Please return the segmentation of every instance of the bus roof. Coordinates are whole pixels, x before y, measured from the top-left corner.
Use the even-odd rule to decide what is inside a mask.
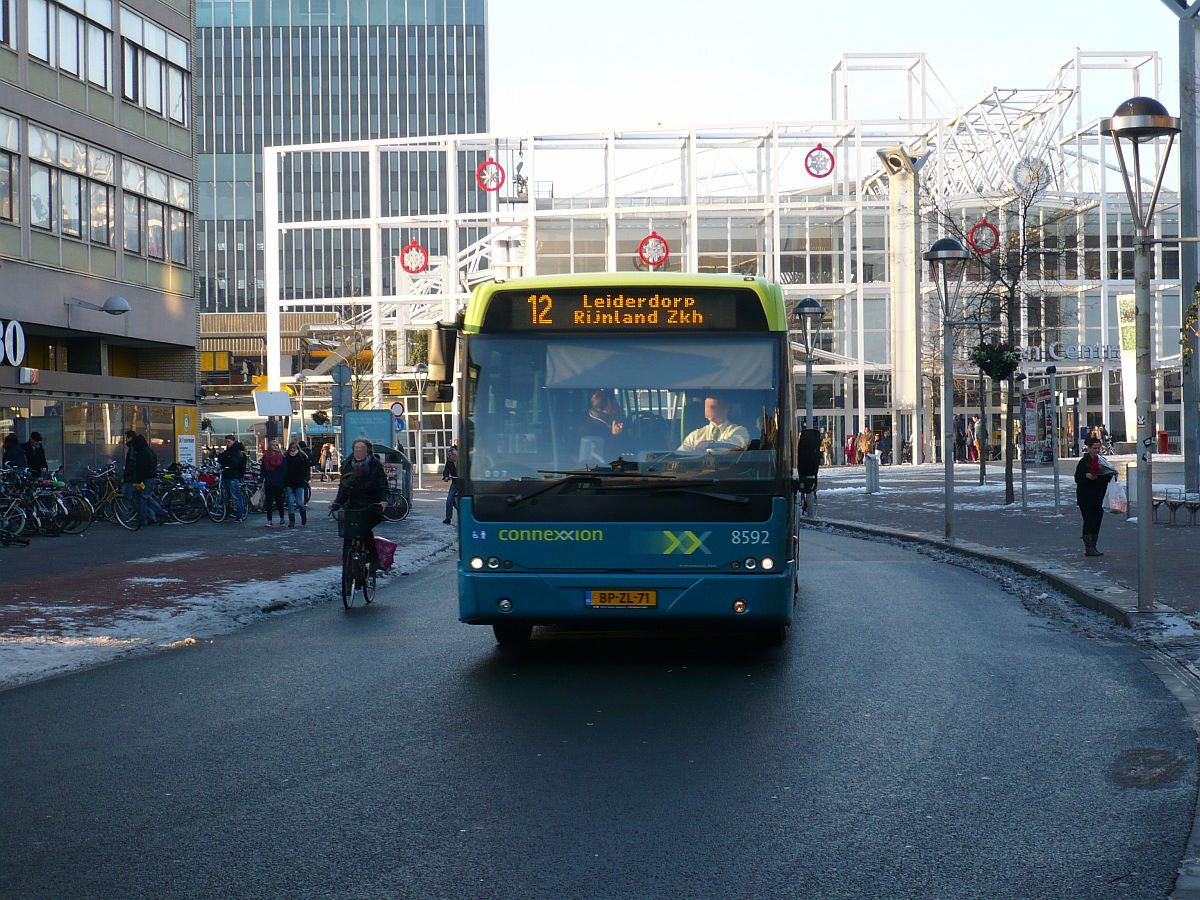
[[[753,291],[761,300],[769,331],[787,331],[787,317],[780,285],[759,277],[727,274],[707,274],[628,272],[613,273],[592,273],[529,277],[504,281],[491,281],[480,284],[474,290],[466,310],[464,332],[479,333],[491,299],[499,291],[542,291],[589,287],[604,288],[615,287],[630,288],[653,287],[693,289],[734,288]]]

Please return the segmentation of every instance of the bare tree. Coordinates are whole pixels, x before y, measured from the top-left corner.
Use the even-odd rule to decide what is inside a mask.
[[[1016,378],[1016,355],[1023,310],[1027,313],[1032,296],[1030,288],[1047,280],[1058,280],[1059,264],[1058,229],[1049,227],[1062,222],[1074,222],[1084,208],[1069,205],[1057,210],[1049,202],[1050,172],[1036,161],[1023,161],[1009,192],[947,209],[928,196],[926,206],[932,213],[939,229],[957,239],[971,251],[963,300],[963,317],[977,323],[970,334],[969,357],[981,367],[979,400],[981,420],[989,433],[987,407],[989,373],[996,376],[1003,389],[1004,418],[1005,504],[1014,503],[1015,424],[1020,393]],[[985,482],[987,445],[980,452],[980,483]],[[974,220],[967,216],[967,211],[983,210],[982,219]],[[956,336],[956,346],[961,347],[969,338]],[[1040,211],[1036,222],[1031,222],[1031,212]],[[1068,244],[1081,244],[1077,237]],[[997,328],[1004,338],[996,338]]]

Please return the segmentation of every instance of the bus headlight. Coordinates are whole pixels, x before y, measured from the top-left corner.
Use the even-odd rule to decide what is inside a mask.
[[[732,606],[734,614],[744,614],[747,608],[746,600],[742,599],[738,599],[733,602],[733,606]]]
[[[768,571],[773,570],[774,566],[774,562],[772,558],[766,557],[761,560],[761,567],[764,571]]]
[[[500,561],[498,557],[492,556],[487,559],[487,567],[490,569],[498,569],[500,566]]]
[[[498,600],[497,605],[501,611],[506,613],[510,612],[513,607],[511,599],[505,597]]]
[[[481,570],[484,566],[484,562],[483,557],[473,557],[470,561],[470,565],[471,569],[476,570]]]
[[[743,565],[745,569],[749,570],[753,570],[758,566],[757,560],[752,557],[744,559]]]

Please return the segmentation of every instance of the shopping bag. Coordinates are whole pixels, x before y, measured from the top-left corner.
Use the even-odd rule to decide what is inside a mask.
[[[382,537],[376,536],[375,541],[376,550],[380,569],[388,571],[393,567],[394,557],[398,545],[392,541]]]
[[[256,510],[262,509],[265,503],[265,489],[261,484],[253,493],[250,499],[250,507]]]
[[[1114,479],[1109,482],[1104,499],[1104,506],[1108,511],[1116,513],[1126,513],[1128,506],[1127,494],[1124,486],[1118,480]]]

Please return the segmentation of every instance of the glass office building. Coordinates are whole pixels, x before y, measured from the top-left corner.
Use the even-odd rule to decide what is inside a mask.
[[[198,254],[200,312],[223,314],[219,329],[227,338],[206,340],[205,349],[229,348],[235,370],[240,369],[239,355],[261,360],[261,337],[236,338],[238,320],[227,315],[263,310],[262,147],[481,131],[487,128],[486,0],[196,0]],[[362,232],[311,232],[287,253],[283,280],[290,297],[320,298],[364,293],[368,252]],[[282,200],[290,215],[353,218],[363,215],[365,165],[360,155],[312,155],[288,174]],[[435,207],[444,187],[435,168],[415,158],[386,170],[386,196],[392,210],[412,212]]]

